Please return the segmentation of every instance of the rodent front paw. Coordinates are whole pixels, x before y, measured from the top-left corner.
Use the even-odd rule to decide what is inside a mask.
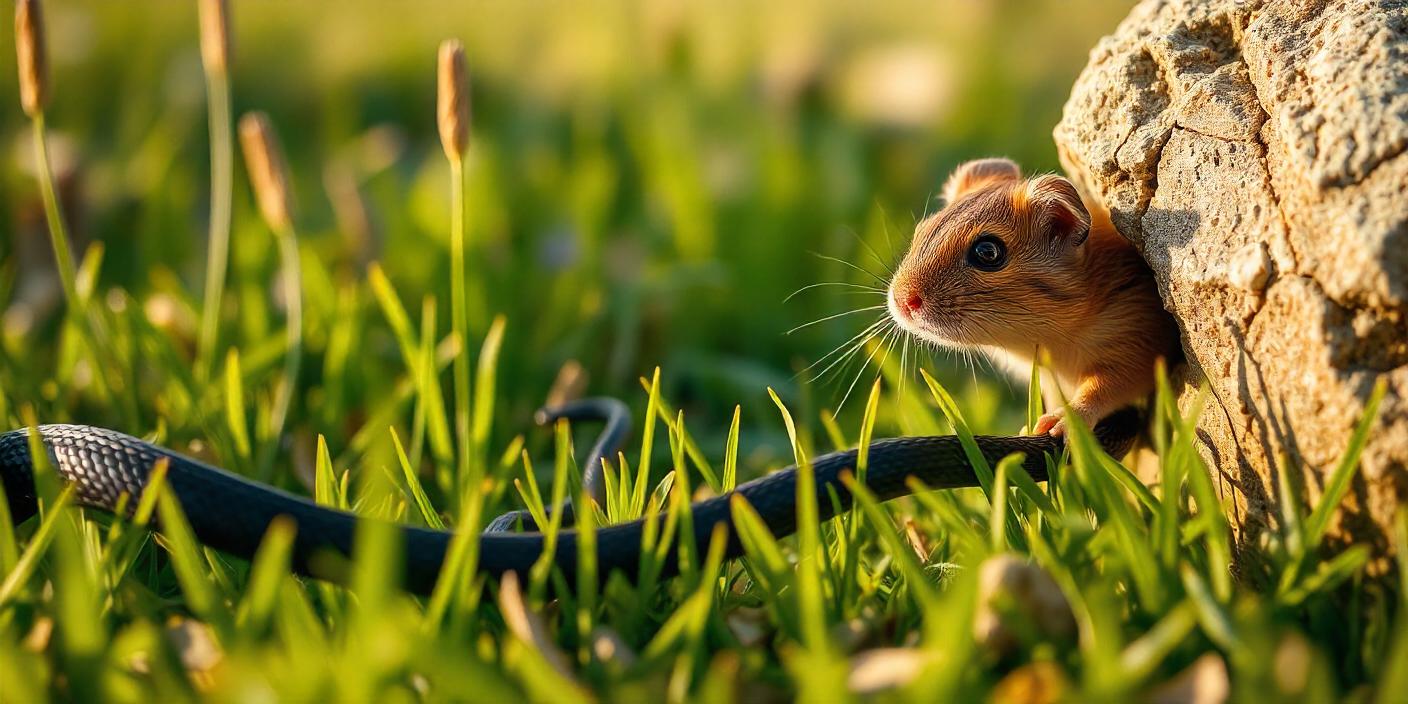
[[[1056,436],[1061,436],[1065,432],[1064,417],[1064,410],[1059,410],[1055,412],[1042,415],[1038,420],[1032,434],[1036,435],[1049,434]]]

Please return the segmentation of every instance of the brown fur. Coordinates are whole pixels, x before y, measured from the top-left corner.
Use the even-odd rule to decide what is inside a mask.
[[[946,208],[918,224],[911,246],[892,279],[888,299],[891,316],[910,333],[945,346],[980,349],[1011,365],[1024,376],[1039,349],[1074,412],[1089,425],[1153,391],[1155,362],[1161,357],[1173,361],[1180,355],[1175,323],[1163,307],[1152,275],[1135,248],[1114,229],[1104,211],[1090,212],[1069,180],[1052,174],[1023,179],[1016,164],[1004,159],[986,159],[961,165],[945,185]],[[998,271],[985,271],[968,264],[968,250],[981,233],[998,236],[1007,247],[1007,264]],[[1062,433],[1061,411],[1044,417],[1035,432]],[[903,302],[916,294],[923,303],[911,316]]]

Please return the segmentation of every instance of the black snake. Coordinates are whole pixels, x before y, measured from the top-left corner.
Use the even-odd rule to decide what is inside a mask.
[[[58,476],[74,486],[77,504],[114,512],[123,493],[139,498],[156,461],[168,460],[167,484],[184,509],[196,537],[205,545],[245,558],[252,557],[275,517],[288,516],[296,525],[292,556],[295,571],[322,578],[315,556],[324,550],[350,556],[358,517],[256,482],[117,431],[82,425],[43,425],[38,430]],[[877,440],[869,446],[866,487],[882,501],[911,493],[907,481],[911,476],[936,489],[977,486],[977,479],[956,436],[924,436]],[[677,537],[693,541],[702,555],[717,524],[730,526],[727,557],[742,555],[729,504],[734,493],[748,501],[773,533],[781,538],[796,529],[797,469],[791,467],[738,486],[733,492],[693,504],[693,534]],[[534,532],[508,532],[516,524],[537,528],[523,511],[498,518],[479,538],[478,570],[494,578],[511,570],[524,575],[545,549],[545,536]],[[36,513],[36,496],[27,430],[0,433],[0,475],[14,521],[22,521]],[[454,533],[403,525],[406,588],[426,594],[435,583]],[[596,529],[597,570],[602,578],[616,570],[633,579],[639,570],[644,519]],[[592,469],[618,445],[626,426],[624,405],[610,399],[589,399],[552,410],[546,416],[608,421],[585,464]],[[1047,478],[1046,454],[1062,450],[1062,438],[1045,436],[979,436],[976,444],[992,465],[1011,453],[1024,453],[1023,468],[1038,482]],[[856,450],[829,453],[812,459],[820,519],[835,516],[832,491],[844,511],[853,498],[839,477],[855,467]],[[1140,429],[1140,413],[1130,408],[1106,418],[1094,431],[1106,450],[1117,456],[1125,451]],[[574,575],[579,551],[577,530],[568,528],[559,532],[554,561],[568,575]],[[584,483],[586,494],[600,500],[600,474],[589,471]],[[677,572],[676,550],[670,550],[661,577]]]

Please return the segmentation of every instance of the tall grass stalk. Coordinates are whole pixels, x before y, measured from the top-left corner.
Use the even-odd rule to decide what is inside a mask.
[[[258,464],[258,477],[269,477],[297,385],[302,355],[302,290],[299,256],[286,163],[277,135],[267,115],[256,112],[243,115],[239,125],[240,137],[251,182],[261,213],[274,234],[279,248],[282,284],[286,313],[286,349],[283,376],[275,394],[264,444],[261,449]]]
[[[272,465],[287,419],[300,374],[302,354],[302,334],[303,324],[300,263],[296,234],[291,225],[276,232],[280,254],[281,273],[286,311],[286,331],[287,347],[282,380],[277,389],[270,417],[268,437],[259,464],[260,476],[268,477],[272,470]]]
[[[79,301],[76,284],[76,273],[67,229],[58,201],[48,147],[45,112],[49,96],[49,81],[47,71],[47,58],[42,7],[38,0],[19,0],[16,4],[15,28],[17,61],[22,109],[31,119],[37,171],[37,177],[61,283],[70,309],[76,309]]]
[[[80,291],[68,228],[58,198],[57,188],[49,150],[45,109],[50,95],[42,5],[38,0],[19,0],[16,4],[15,26],[17,62],[22,109],[31,120],[37,180],[56,264],[67,306],[67,313],[80,337],[84,338],[86,352],[91,364],[94,387],[100,397],[111,400],[113,384],[105,372],[109,365],[102,360],[116,359],[113,355],[103,354],[105,337],[96,317],[86,314],[86,302]],[[135,402],[129,396],[121,399],[129,421],[135,422],[137,412]]]
[[[471,372],[468,345],[467,317],[468,313],[465,232],[465,168],[464,157],[468,147],[469,100],[463,46],[458,40],[450,39],[441,44],[438,57],[437,120],[442,143],[451,168],[451,315],[452,331],[461,344],[461,350],[453,362],[454,412],[455,433],[458,446],[457,465],[461,488],[471,484],[471,457],[478,452],[472,445],[470,418],[472,401],[470,396]]]
[[[209,378],[215,354],[228,260],[233,188],[233,154],[229,78],[229,52],[228,7],[225,0],[202,0],[199,5],[202,55],[206,85],[211,159],[210,168],[210,210],[206,278],[197,353],[196,378],[199,384]]]
[[[32,117],[32,128],[38,180],[46,218],[51,236],[51,242],[62,287],[69,307],[76,312],[80,304],[76,282],[77,276],[67,226],[58,201],[49,151],[45,115],[41,112]]]

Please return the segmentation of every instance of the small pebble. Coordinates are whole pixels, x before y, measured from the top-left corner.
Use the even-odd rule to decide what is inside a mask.
[[[848,689],[854,694],[869,695],[889,689],[901,687],[913,681],[932,660],[931,656],[922,651],[912,648],[877,648],[860,653],[851,659],[850,672],[848,678]]]
[[[1234,253],[1228,263],[1228,280],[1234,285],[1246,291],[1259,294],[1265,289],[1271,273],[1271,262],[1265,245],[1259,242],[1249,244]]]
[[[1058,665],[1048,661],[1040,661],[1028,664],[1014,670],[997,683],[992,692],[991,704],[1054,704],[1066,700],[1070,685],[1068,677]]]
[[[1152,704],[1222,704],[1228,701],[1230,694],[1230,683],[1225,662],[1217,653],[1207,653],[1196,660],[1182,672],[1150,693],[1148,701]]]
[[[987,559],[979,568],[978,605],[973,626],[975,639],[986,649],[1001,656],[1010,654],[1019,644],[1018,633],[1029,632],[1047,641],[1060,642],[1071,640],[1076,635],[1076,623],[1068,602],[1056,582],[1044,569],[1013,554],[1000,554]]]
[[[191,672],[210,672],[223,659],[223,652],[212,629],[207,624],[191,619],[178,618],[171,621],[166,628],[166,635],[176,650],[184,667]]]

